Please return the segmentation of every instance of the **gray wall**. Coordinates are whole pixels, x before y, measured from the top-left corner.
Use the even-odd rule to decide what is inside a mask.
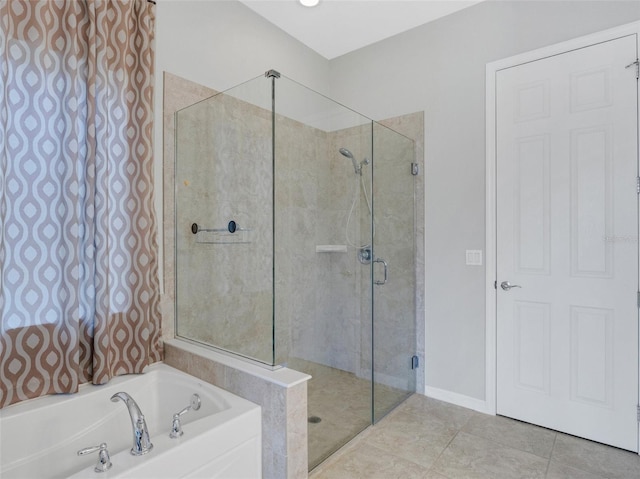
[[[159,0],[157,5],[156,82],[156,125],[162,125],[162,72],[167,71],[218,90],[226,89],[272,68],[375,119],[387,118],[425,110],[426,241],[426,386],[481,400],[485,399],[484,268],[464,265],[465,249],[484,249],[484,167],[485,163],[484,128],[485,63],[593,32],[640,19],[640,1],[487,1],[452,15],[331,61],[325,59],[235,1]],[[162,129],[156,126],[156,176],[158,185],[162,185]],[[162,189],[156,188],[158,217],[162,218]]]
[[[270,69],[276,69],[315,90],[326,91],[328,87],[328,61],[240,3],[234,0],[158,0],[156,14],[156,70],[158,74],[166,70],[200,84],[209,85],[219,91],[225,90],[261,74]]]
[[[485,398],[485,267],[465,266],[465,249],[484,249],[485,237],[484,213],[485,189],[485,63],[640,19],[640,1],[493,1],[489,0],[439,20],[331,61],[331,97],[373,118],[384,118],[421,110],[425,111],[426,237],[426,388],[434,388],[480,400]]]

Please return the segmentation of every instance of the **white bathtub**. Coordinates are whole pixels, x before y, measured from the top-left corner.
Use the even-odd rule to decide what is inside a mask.
[[[261,478],[261,412],[259,406],[164,364],[156,364],[149,367],[144,374],[117,377],[104,386],[83,385],[78,394],[49,396],[19,403],[0,410],[0,475],[1,479],[85,478],[169,478],[194,477],[252,479]],[[145,417],[154,448],[144,456],[131,456],[132,426],[126,406],[122,401],[110,402],[110,396],[119,391],[127,392],[136,401]],[[77,450],[107,442],[113,466],[108,472],[97,473],[93,470],[98,458],[97,453],[78,457]],[[178,439],[169,438],[173,415],[189,405],[193,392],[201,397],[201,409],[188,411],[182,418],[184,435]]]

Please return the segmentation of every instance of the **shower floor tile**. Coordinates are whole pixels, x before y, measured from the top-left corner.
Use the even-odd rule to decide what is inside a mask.
[[[372,421],[371,381],[357,377],[355,374],[323,365],[296,358],[288,361],[287,367],[312,375],[312,379],[308,383],[308,443],[309,469],[315,467],[369,426]],[[407,396],[407,392],[377,384],[375,391],[376,410],[387,412]]]

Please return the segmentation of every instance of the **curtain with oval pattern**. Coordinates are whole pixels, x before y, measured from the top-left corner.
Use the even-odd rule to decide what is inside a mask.
[[[157,232],[153,204],[152,159],[154,59],[154,4],[145,0],[0,0],[0,407],[45,394],[75,392],[83,382],[106,383],[112,376],[141,372],[147,364],[161,359]]]

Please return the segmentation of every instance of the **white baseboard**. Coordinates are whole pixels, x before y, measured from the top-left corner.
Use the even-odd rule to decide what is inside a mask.
[[[450,403],[459,406],[474,410],[482,413],[494,415],[495,413],[491,410],[486,401],[461,394],[437,388],[426,386],[425,389],[425,395],[428,397]]]

